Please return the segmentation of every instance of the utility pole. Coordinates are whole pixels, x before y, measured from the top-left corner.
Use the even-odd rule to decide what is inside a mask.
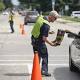
[[[32,4],[32,0],[29,0],[29,7],[30,11],[32,9],[31,2]]]
[[[54,10],[55,2],[55,0],[52,0],[52,10]]]

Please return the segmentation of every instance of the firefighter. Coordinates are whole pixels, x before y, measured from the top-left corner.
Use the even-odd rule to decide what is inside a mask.
[[[39,59],[40,61],[42,58],[42,66],[41,71],[42,75],[47,76],[51,76],[50,72],[49,74],[48,71],[48,52],[45,42],[52,46],[54,46],[54,44],[50,41],[47,39],[50,27],[49,22],[54,22],[59,16],[59,14],[55,11],[51,11],[48,16],[49,17],[46,17],[42,15],[39,16],[36,22],[33,27],[31,34],[32,34],[31,39],[34,53],[35,55],[35,51],[38,51]]]
[[[14,33],[14,29],[13,26],[14,22],[13,17],[14,19],[14,14],[11,10],[9,16],[9,20],[11,31],[11,33]]]

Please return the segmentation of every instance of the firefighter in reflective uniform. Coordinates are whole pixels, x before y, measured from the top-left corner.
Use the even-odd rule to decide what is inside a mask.
[[[52,46],[54,46],[54,44],[50,41],[47,39],[50,27],[49,22],[54,22],[58,17],[59,16],[57,12],[55,11],[51,11],[48,17],[43,17],[45,16],[40,15],[37,20],[36,23],[35,23],[31,33],[32,34],[31,38],[34,54],[36,50],[37,52],[38,50],[39,59],[40,61],[42,57],[42,66],[41,71],[42,75],[47,76],[51,76],[50,72],[49,74],[48,71],[48,52],[45,42],[51,45]]]
[[[11,10],[9,16],[9,20],[11,31],[11,33],[14,33],[14,27],[13,29],[14,20],[13,22],[14,15],[12,11]]]

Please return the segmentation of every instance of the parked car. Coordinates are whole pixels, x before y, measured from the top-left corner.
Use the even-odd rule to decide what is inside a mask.
[[[73,11],[71,15],[71,17],[76,18],[80,18],[80,11]]]
[[[27,15],[26,14],[26,11],[24,10],[19,10],[18,13],[23,16]]]
[[[73,32],[71,35],[71,33],[67,36],[70,37],[74,38],[73,42],[70,44],[69,49],[69,65],[70,71],[79,72],[80,72],[80,31],[78,35],[77,34],[73,34]]]
[[[20,15],[24,12],[20,10],[18,12]]]
[[[38,11],[28,11],[27,10],[26,15],[24,18],[24,22],[25,26],[27,23],[32,23],[30,22],[34,23],[39,15]]]
[[[8,13],[9,12],[5,11],[1,14],[6,15],[8,15]]]

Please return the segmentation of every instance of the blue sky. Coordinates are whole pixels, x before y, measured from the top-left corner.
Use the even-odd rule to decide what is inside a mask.
[[[12,0],[10,1],[14,4],[12,5],[19,5],[19,1],[17,0]]]

